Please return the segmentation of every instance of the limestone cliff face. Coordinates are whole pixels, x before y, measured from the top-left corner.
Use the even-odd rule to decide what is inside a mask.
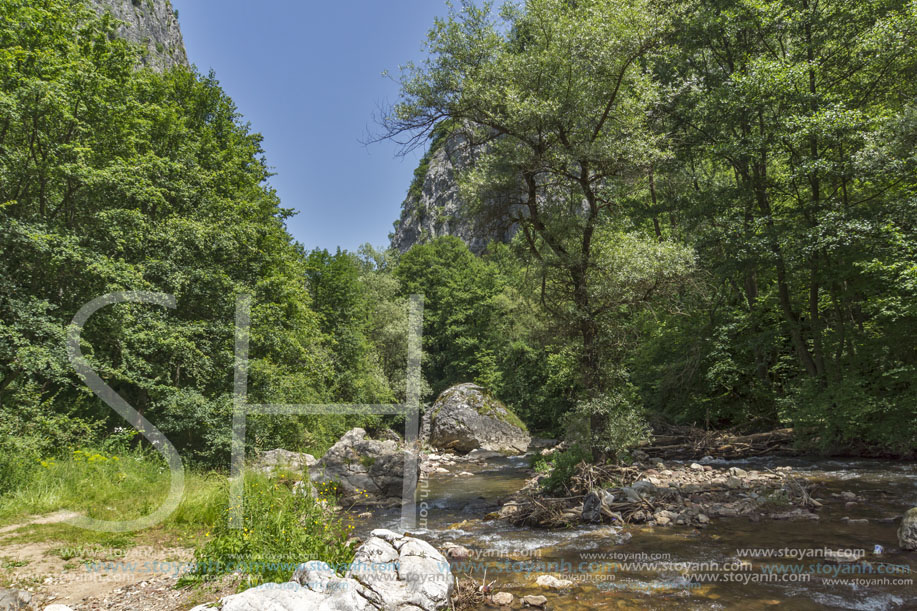
[[[119,36],[139,44],[146,49],[143,59],[143,64],[160,72],[174,66],[188,64],[187,56],[177,18],[169,0],[90,0],[90,4],[94,6],[99,13],[110,12],[116,19],[126,23],[118,31]]]
[[[403,253],[415,244],[425,243],[439,236],[452,235],[461,238],[473,253],[480,254],[492,240],[509,241],[515,230],[513,224],[505,219],[492,220],[473,214],[461,199],[456,176],[473,162],[473,155],[461,136],[453,135],[432,143],[430,150],[418,170],[415,182],[402,206],[401,218],[395,223],[395,231],[390,235],[392,247]]]

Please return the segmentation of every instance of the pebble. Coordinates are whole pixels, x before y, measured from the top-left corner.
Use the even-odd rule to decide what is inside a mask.
[[[495,605],[502,606],[511,606],[514,600],[514,596],[510,593],[506,592],[498,592],[492,596],[492,601]]]
[[[529,595],[522,597],[521,601],[524,606],[531,607],[544,608],[547,604],[547,598],[543,596],[537,595]]]

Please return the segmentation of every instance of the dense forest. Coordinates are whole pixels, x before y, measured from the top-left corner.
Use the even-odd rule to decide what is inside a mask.
[[[103,379],[169,438],[188,462],[228,467],[232,406],[234,312],[237,295],[254,294],[250,394],[252,401],[389,403],[404,399],[408,295],[424,294],[424,397],[428,402],[454,383],[474,381],[491,390],[539,434],[558,437],[587,429],[586,443],[596,458],[669,423],[748,432],[793,426],[800,446],[816,451],[903,455],[917,449],[917,53],[917,3],[898,0],[680,0],[534,0],[500,10],[463,3],[430,30],[427,61],[401,72],[402,97],[384,118],[380,135],[417,147],[455,137],[473,150],[475,161],[460,177],[461,194],[480,218],[511,217],[518,230],[510,243],[493,243],[481,257],[449,235],[416,245],[404,254],[365,246],[357,252],[315,250],[295,242],[284,225],[290,215],[272,189],[259,135],[251,131],[213,75],[178,66],[163,73],[137,68],[139,49],[113,36],[114,21],[70,0],[1,0],[0,19],[0,492],[15,486],[45,457],[110,438],[129,425],[92,395],[70,367],[64,343],[70,320],[86,302],[113,291],[142,290],[175,294],[177,308],[122,304],[101,310],[83,332],[83,350]],[[248,442],[254,448],[324,449],[356,421],[370,430],[399,424],[386,418],[251,417]]]

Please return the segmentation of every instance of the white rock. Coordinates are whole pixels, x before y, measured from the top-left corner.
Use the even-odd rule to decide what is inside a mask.
[[[506,592],[498,592],[492,596],[492,601],[495,605],[502,606],[509,606],[513,604],[514,598],[513,594]]]
[[[560,579],[551,575],[541,575],[536,580],[536,584],[542,587],[553,589],[564,589],[572,587],[573,583],[572,581],[564,579]]]

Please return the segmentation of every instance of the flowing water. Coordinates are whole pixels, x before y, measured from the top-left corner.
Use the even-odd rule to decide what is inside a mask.
[[[788,465],[817,486],[812,496],[825,500],[817,521],[781,521],[765,519],[755,522],[747,518],[715,519],[707,528],[629,526],[622,530],[605,525],[553,530],[512,527],[501,521],[480,521],[481,517],[501,507],[503,499],[520,489],[531,475],[526,457],[498,458],[481,465],[460,465],[473,476],[436,475],[419,483],[419,526],[410,532],[440,547],[449,542],[469,547],[475,556],[452,567],[480,581],[494,582],[494,591],[547,596],[551,609],[775,609],[917,609],[917,575],[901,572],[917,570],[917,554],[897,551],[897,518],[917,503],[917,464],[876,460],[830,460],[775,457],[741,461],[714,461],[710,464],[759,469]],[[363,526],[363,531],[379,527],[400,530],[399,513],[378,511]],[[824,558],[824,549],[866,550],[859,562],[840,563]],[[552,591],[534,584],[543,573],[570,580],[574,585],[561,591]],[[849,505],[833,495],[849,491],[866,500]]]

